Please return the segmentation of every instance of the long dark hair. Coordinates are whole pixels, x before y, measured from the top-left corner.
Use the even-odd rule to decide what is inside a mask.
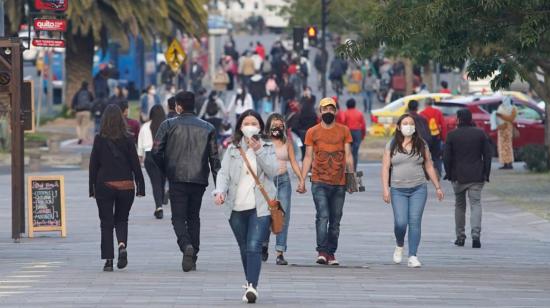
[[[156,136],[157,131],[161,124],[166,118],[166,115],[164,109],[161,105],[154,105],[151,110],[150,113],[149,118],[151,121],[150,128],[153,138]]]
[[[390,151],[392,157],[397,152],[405,154],[409,154],[410,156],[420,156],[424,159],[426,159],[425,154],[426,143],[421,137],[418,132],[419,124],[417,120],[412,114],[406,113],[399,118],[397,122],[397,127],[395,131],[394,138],[391,144]],[[403,148],[403,142],[405,138],[400,129],[401,123],[406,118],[412,118],[414,121],[416,130],[412,137],[412,148],[410,154]]]
[[[105,109],[101,119],[100,130],[99,134],[103,137],[112,140],[117,140],[129,136],[127,128],[127,123],[123,117],[121,109],[115,104],[109,104]]]
[[[251,116],[255,117],[258,121],[260,125],[260,132],[264,131],[265,126],[263,121],[259,113],[258,113],[252,109],[251,109],[244,111],[239,117],[236,124],[233,137],[233,145],[238,146],[236,147],[240,146],[240,143],[244,135],[243,134],[241,130],[241,127],[243,122],[246,117]]]
[[[281,121],[284,125],[283,134],[281,139],[283,143],[286,143],[287,139],[286,132],[287,125],[285,120],[283,116],[281,114],[277,113],[272,113],[268,118],[266,122],[266,124],[264,132],[265,135],[271,137],[271,130],[272,122],[277,120]]]

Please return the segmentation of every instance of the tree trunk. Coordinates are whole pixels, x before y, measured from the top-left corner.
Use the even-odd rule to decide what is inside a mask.
[[[93,36],[89,33],[85,36],[80,33],[77,35],[67,35],[67,47],[65,60],[66,72],[66,93],[65,97],[67,106],[71,108],[71,102],[73,97],[79,90],[83,81],[88,81],[91,91],[93,88],[92,75],[94,51],[94,41]]]
[[[402,61],[404,61],[405,71],[405,83],[406,81],[405,95],[410,95],[412,94],[414,89],[413,82],[414,75],[413,74],[413,67],[412,62],[410,59],[406,58]]]
[[[433,92],[434,92],[433,76],[433,72],[432,67],[433,65],[430,60],[429,62],[423,65],[423,73],[422,80],[423,82],[426,86],[428,91]]]

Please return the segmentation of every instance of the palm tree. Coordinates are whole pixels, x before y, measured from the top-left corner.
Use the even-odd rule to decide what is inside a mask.
[[[67,46],[65,60],[67,81],[66,92],[67,103],[78,90],[83,79],[91,83],[94,51],[95,46],[106,48],[109,41],[118,43],[125,48],[129,45],[129,36],[141,36],[146,44],[150,44],[155,37],[166,38],[172,34],[174,29],[178,29],[191,35],[195,36],[206,32],[207,13],[204,7],[206,0],[72,0],[67,11],[68,19],[68,30],[65,36]],[[6,11],[12,32],[16,32],[23,18],[23,8],[25,1],[15,0],[8,0],[6,4]]]

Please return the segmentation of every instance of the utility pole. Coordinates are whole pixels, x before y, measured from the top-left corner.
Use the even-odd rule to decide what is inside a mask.
[[[321,83],[322,93],[323,97],[326,97],[327,93],[327,89],[326,76],[328,61],[328,54],[326,48],[326,31],[328,20],[328,8],[331,0],[321,0],[321,7],[322,12],[321,17],[321,34],[322,32],[321,39],[321,53],[323,63],[323,67],[321,79]]]

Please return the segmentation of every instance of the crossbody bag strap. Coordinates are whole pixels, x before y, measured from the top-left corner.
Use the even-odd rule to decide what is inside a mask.
[[[267,203],[269,204],[270,200],[269,196],[263,185],[260,181],[258,177],[254,172],[246,155],[246,154],[242,148],[243,147],[239,147],[239,150],[247,168],[251,174],[255,181],[257,186],[260,190]]]

